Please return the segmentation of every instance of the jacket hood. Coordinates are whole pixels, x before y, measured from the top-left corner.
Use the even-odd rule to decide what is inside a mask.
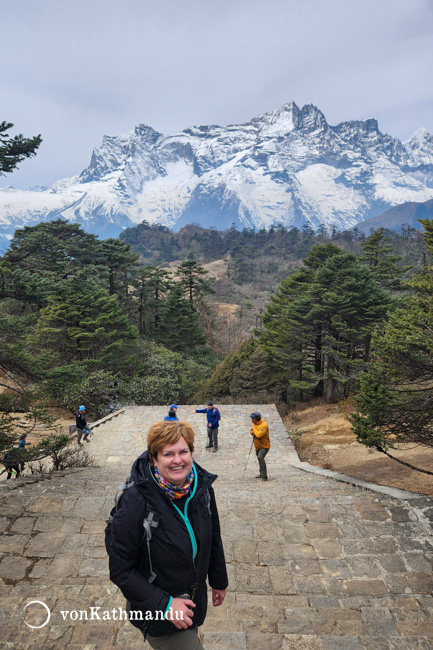
[[[131,476],[137,486],[141,485],[144,487],[150,479],[152,481],[151,486],[154,482],[151,473],[148,450],[147,450],[137,458],[134,462],[131,469]],[[196,469],[198,480],[201,486],[208,487],[217,479],[217,475],[209,472],[202,467],[193,459],[193,463]]]

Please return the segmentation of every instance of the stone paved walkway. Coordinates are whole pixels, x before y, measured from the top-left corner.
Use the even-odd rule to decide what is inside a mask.
[[[215,486],[221,519],[230,580],[229,590],[224,606],[211,609],[202,630],[206,650],[263,650],[304,649],[313,650],[390,649],[411,650],[433,648],[432,541],[433,500],[423,496],[400,500],[302,471],[291,464],[298,460],[274,405],[259,406],[270,427],[272,448],[267,457],[269,483],[254,480],[258,465],[252,452],[244,479],[243,472],[251,440],[249,413],[258,406],[223,406],[219,450],[215,455],[204,450],[206,435],[203,414],[190,414],[190,407],[180,407],[180,415],[198,426],[196,460],[220,476]],[[143,451],[145,434],[150,424],[165,415],[166,407],[134,407],[98,428],[89,447],[100,466],[71,471],[32,484],[13,480],[1,486],[0,541],[0,648],[65,648],[90,650],[102,648],[145,648],[139,633],[127,622],[71,620],[65,613],[99,607],[98,613],[124,606],[124,599],[108,578],[103,533],[115,490],[128,473],[132,460]],[[39,626],[46,617],[42,604],[23,607],[32,600],[43,601],[52,611],[50,623],[40,629],[29,629],[23,621]]]

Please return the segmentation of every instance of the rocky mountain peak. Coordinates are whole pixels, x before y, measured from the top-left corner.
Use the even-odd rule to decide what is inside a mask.
[[[428,165],[428,166],[433,165],[433,135],[423,127],[420,127],[410,138],[404,142],[404,145],[411,156],[417,164]]]
[[[258,116],[243,124],[194,126],[172,135],[163,135],[146,124],[138,124],[131,132],[117,136],[105,136],[100,146],[94,149],[89,166],[79,176],[59,181],[46,191],[34,187],[30,192],[0,191],[0,235],[13,233],[15,224],[24,225],[60,217],[82,223],[87,230],[112,236],[124,228],[141,222],[160,223],[177,229],[194,222],[206,227],[229,228],[233,222],[239,227],[268,227],[276,223],[299,227],[307,223],[315,229],[321,224],[344,229],[396,205],[410,201],[424,202],[433,198],[433,136],[421,128],[404,144],[380,130],[376,119],[354,120],[331,126],[319,108],[311,104],[300,107],[291,100],[275,110]]]

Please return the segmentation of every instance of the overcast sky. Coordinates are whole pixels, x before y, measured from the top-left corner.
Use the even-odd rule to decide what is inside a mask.
[[[1,36],[0,119],[15,123],[14,132],[30,136],[42,133],[43,142],[36,157],[21,163],[19,170],[0,178],[0,186],[52,185],[53,181],[80,173],[89,163],[92,150],[99,145],[104,134],[117,135],[131,130],[141,122],[169,135],[192,125],[241,123],[293,100],[301,107],[311,102],[321,109],[331,126],[345,120],[377,117],[380,129],[404,140],[422,125],[433,133],[433,0],[71,0],[0,0]]]

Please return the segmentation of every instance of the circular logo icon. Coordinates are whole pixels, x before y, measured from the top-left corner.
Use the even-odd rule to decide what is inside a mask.
[[[36,626],[37,625],[32,625],[24,621],[25,623],[29,628],[38,629],[42,628],[47,625],[47,624],[50,620],[51,614],[50,610],[46,604],[42,601],[34,600],[35,601],[31,601],[24,606],[24,610],[29,606],[35,604],[42,605],[45,609],[47,613],[47,617],[45,621],[40,625]]]

